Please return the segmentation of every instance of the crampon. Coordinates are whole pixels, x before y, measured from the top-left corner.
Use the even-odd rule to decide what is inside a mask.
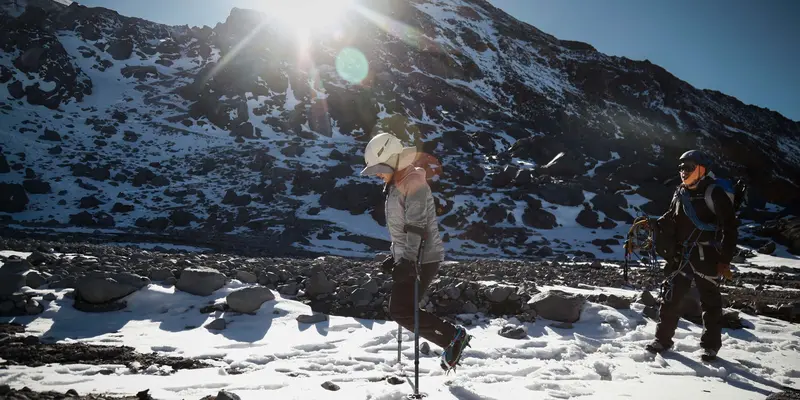
[[[473,336],[467,334],[466,330],[462,327],[458,327],[455,337],[447,348],[443,351],[440,366],[448,375],[450,371],[455,372],[458,365],[460,365],[460,361],[463,351],[467,347],[472,347],[469,343],[472,337]]]

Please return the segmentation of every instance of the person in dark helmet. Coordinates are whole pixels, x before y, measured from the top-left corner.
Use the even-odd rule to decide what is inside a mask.
[[[669,210],[656,221],[660,235],[655,239],[662,244],[663,254],[667,262],[664,292],[654,341],[645,347],[651,353],[659,353],[672,347],[674,334],[681,315],[681,300],[689,292],[693,281],[699,292],[703,313],[702,318],[704,329],[699,342],[703,352],[701,358],[706,361],[714,360],[721,347],[722,301],[718,283],[720,276],[731,279],[730,263],[734,255],[738,236],[736,215],[732,199],[721,186],[717,185],[711,172],[712,160],[707,154],[699,150],[691,150],[682,154],[678,168],[682,183],[676,188]]]
[[[389,309],[391,317],[402,326],[410,331],[414,330],[414,307],[419,307],[414,301],[414,284],[419,274],[419,294],[420,298],[434,279],[444,258],[444,250],[438,227],[432,193],[427,181],[424,169],[413,166],[417,153],[415,147],[404,147],[398,138],[388,133],[381,133],[372,138],[366,147],[364,156],[366,165],[360,174],[380,177],[384,182],[386,224],[391,238],[391,254],[383,263],[383,269],[393,276]],[[452,369],[458,362],[464,347],[468,344],[470,337],[464,328],[455,326],[427,311],[419,310],[419,335],[444,349],[442,356],[443,368]],[[427,234],[424,248],[421,254],[421,269],[418,275],[416,264],[421,238],[420,233],[406,232],[406,225],[422,228]]]

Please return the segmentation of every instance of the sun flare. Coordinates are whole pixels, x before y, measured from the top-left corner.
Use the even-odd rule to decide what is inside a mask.
[[[299,32],[306,34],[314,31],[327,29],[336,27],[347,13],[352,12],[353,0],[253,0],[254,7],[269,15],[273,16],[290,25]]]

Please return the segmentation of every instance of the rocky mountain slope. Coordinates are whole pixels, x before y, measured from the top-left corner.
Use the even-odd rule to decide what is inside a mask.
[[[690,148],[704,147],[721,163],[720,175],[748,178],[752,185],[746,220],[767,220],[798,200],[800,176],[800,124],[771,111],[748,105],[722,93],[697,89],[650,62],[607,56],[584,43],[560,40],[519,21],[482,0],[392,0],[359,4],[345,14],[336,31],[321,31],[302,42],[290,25],[251,10],[233,9],[225,22],[213,27],[167,26],[121,15],[111,10],[47,1],[3,1],[0,13],[0,123],[0,217],[13,227],[86,227],[110,232],[155,233],[206,243],[235,240],[276,253],[307,250],[355,256],[387,248],[380,183],[356,175],[363,166],[363,146],[377,131],[390,131],[427,154],[418,163],[429,171],[448,251],[453,255],[547,256],[555,252],[619,254],[621,238],[637,211],[660,215],[665,209],[675,183],[677,155]]]

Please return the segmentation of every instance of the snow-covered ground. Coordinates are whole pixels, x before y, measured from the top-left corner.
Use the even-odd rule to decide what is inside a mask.
[[[209,297],[196,296],[154,283],[128,297],[127,310],[93,314],[75,310],[63,290],[40,290],[57,294],[40,316],[0,319],[26,324],[26,332],[53,341],[132,346],[139,351],[216,361],[213,369],[181,370],[169,375],[155,367],[134,374],[122,365],[51,365],[33,368],[13,366],[0,371],[0,380],[16,388],[64,391],[70,388],[84,394],[99,392],[128,395],[146,389],[157,399],[192,399],[227,390],[245,399],[279,398],[284,399],[399,399],[413,391],[413,333],[403,331],[402,366],[397,366],[397,326],[394,322],[331,316],[328,320],[311,325],[297,322],[298,315],[313,314],[307,305],[277,295],[275,300],[266,302],[254,316],[227,312],[203,314],[197,310],[211,302],[222,302],[227,294],[246,285],[235,280]],[[718,362],[705,364],[699,360],[701,327],[681,320],[674,351],[657,357],[645,352],[644,345],[653,338],[655,323],[642,315],[642,306],[638,303],[623,311],[589,302],[572,328],[555,327],[552,321],[540,319],[533,323],[471,315],[462,316],[475,322],[467,328],[474,338],[455,374],[446,375],[439,367],[438,347],[432,346],[433,354],[420,357],[420,387],[429,399],[497,399],[520,398],[567,399],[645,398],[652,399],[700,399],[716,397],[735,399],[761,399],[784,386],[800,387],[800,325],[741,313],[747,328],[723,331],[723,347]],[[528,336],[522,339],[507,339],[497,333],[506,324],[526,326]],[[632,295],[636,293],[614,288],[578,289],[557,287],[564,290]],[[202,326],[217,318],[226,319],[227,329],[212,332]],[[385,378],[404,375],[409,380],[392,386]],[[321,386],[328,380],[341,388],[331,392]],[[229,367],[245,372],[229,376]],[[1,252],[25,257],[29,253]]]

